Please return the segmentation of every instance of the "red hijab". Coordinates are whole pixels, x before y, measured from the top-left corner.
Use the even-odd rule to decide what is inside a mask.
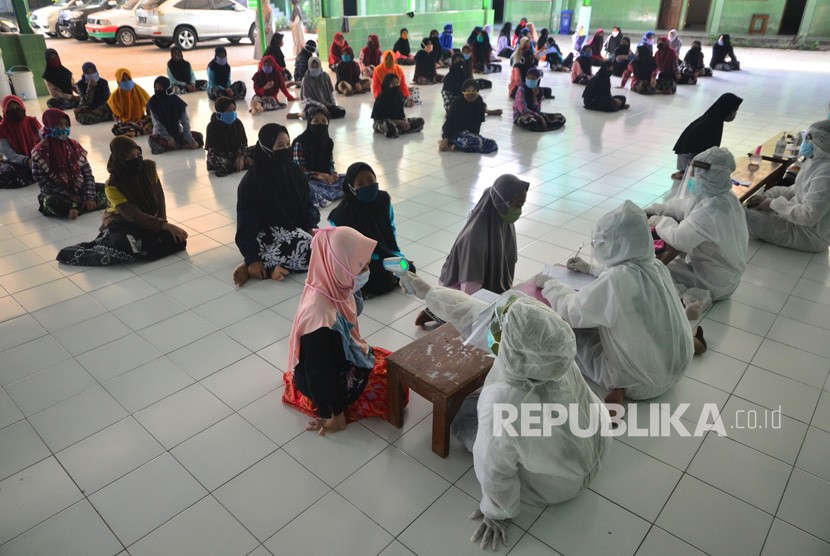
[[[29,157],[33,149],[40,141],[38,130],[42,127],[35,117],[26,116],[26,111],[24,102],[18,97],[14,95],[8,95],[0,101],[0,107],[3,113],[3,119],[0,123],[0,139],[5,139],[16,153]],[[23,109],[24,117],[20,122],[13,122],[7,118],[7,111],[11,102],[15,102]]]
[[[83,178],[81,166],[86,163],[87,152],[78,142],[70,138],[64,140],[47,136],[32,150],[32,160],[43,168],[52,181],[76,194],[80,192],[83,185]],[[43,113],[43,122],[45,131],[50,131],[61,123],[64,119],[71,123],[69,116],[63,111],[50,108]]]
[[[670,39],[666,36],[662,36],[658,38],[656,51],[654,57],[659,72],[674,73],[678,62],[678,57],[676,52],[670,45]]]
[[[330,48],[329,57],[329,65],[340,63],[343,49],[349,45],[342,33],[338,32],[333,35],[333,41]]]
[[[363,64],[367,66],[376,66],[381,64],[381,53],[378,35],[373,34],[368,36],[367,46],[362,49],[363,59]]]

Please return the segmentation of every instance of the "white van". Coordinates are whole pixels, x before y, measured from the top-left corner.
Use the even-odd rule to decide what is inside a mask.
[[[185,51],[193,49],[199,41],[226,38],[234,44],[247,37],[253,44],[256,32],[255,18],[256,12],[233,0],[149,0],[136,10],[136,31],[138,35],[150,36],[157,47],[166,48],[174,43]]]
[[[84,5],[82,0],[60,0],[55,4],[34,10],[30,15],[30,24],[34,32],[52,37],[67,38],[72,38],[71,31],[67,28],[59,28],[57,24],[59,13],[64,10]]]

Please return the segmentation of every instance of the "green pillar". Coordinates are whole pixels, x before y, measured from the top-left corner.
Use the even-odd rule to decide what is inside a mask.
[[[714,0],[710,12],[710,17],[708,18],[707,29],[708,36],[718,36],[719,34],[720,25],[724,4],[724,0]]]
[[[33,30],[30,26],[28,18],[28,9],[25,0],[12,0],[12,3],[19,29],[21,34],[32,34]]]
[[[810,33],[810,27],[820,0],[807,0],[807,2],[803,13],[801,22],[797,36],[797,41],[802,43],[806,41]]]

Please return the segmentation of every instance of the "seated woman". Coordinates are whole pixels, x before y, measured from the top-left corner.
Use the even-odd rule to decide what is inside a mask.
[[[334,88],[328,74],[323,71],[320,58],[314,57],[309,60],[308,70],[302,82],[300,95],[305,111],[314,106],[325,109],[330,119],[339,119],[345,116],[347,110],[336,104],[334,97]],[[292,113],[287,116],[292,119],[299,119],[301,115],[297,113]]]
[[[282,48],[284,45],[284,34],[276,32],[272,37],[268,47],[263,54],[273,56],[279,66],[283,68],[283,75],[287,85],[291,84],[293,80],[293,74],[287,69],[287,65]]]
[[[646,217],[642,209],[630,201],[625,201],[621,206],[598,220],[593,237],[593,255],[597,262],[593,265],[580,258],[569,259],[567,265],[569,269],[597,276],[595,280],[577,292],[543,273],[537,276],[536,283],[553,309],[575,330],[577,348],[576,362],[583,375],[610,392],[605,402],[621,404],[624,396],[631,400],[651,399],[668,391],[681,379],[693,356],[693,345],[691,329],[666,266],[655,258],[653,243]]]
[[[370,273],[368,282],[361,289],[362,297],[366,299],[389,292],[398,287],[398,277],[383,268],[383,260],[390,257],[404,257],[397,245],[394,214],[390,194],[378,188],[378,180],[371,166],[362,162],[356,162],[348,168],[343,188],[344,196],[338,205],[330,212],[329,221],[332,226],[348,226],[377,242],[369,264]]]
[[[675,94],[676,90],[676,85],[680,78],[679,61],[677,54],[670,45],[668,37],[664,36],[658,38],[657,47],[657,52],[654,57],[658,73],[654,91],[658,94]]]
[[[606,38],[602,48],[604,57],[609,60],[614,61],[616,50],[620,45],[624,37],[619,26],[614,26],[611,32]]]
[[[480,129],[487,113],[486,105],[481,98],[476,80],[467,79],[462,86],[462,98],[456,98],[450,106],[442,130],[442,139],[439,143],[439,152],[452,151],[471,152],[487,154],[497,151],[498,147],[495,141],[484,137],[480,135]]]
[[[527,71],[525,81],[518,86],[513,105],[513,124],[530,131],[540,132],[557,130],[564,126],[566,120],[562,114],[541,112],[541,106],[543,94],[539,85],[542,75],[541,71],[536,68],[532,68]]]
[[[429,85],[439,83],[443,80],[444,76],[437,73],[435,63],[431,55],[434,47],[430,39],[424,38],[421,43],[421,47],[414,57],[415,62],[415,66],[413,82],[419,85]]]
[[[400,91],[405,99],[407,107],[414,106],[414,102],[410,101],[410,92],[402,69],[395,63],[393,51],[385,51],[382,58],[383,62],[374,69],[372,81],[372,89],[373,95],[376,99],[382,91],[382,86],[387,75],[391,74],[395,76],[399,83]]]
[[[55,49],[49,48],[45,52],[46,67],[42,76],[51,97],[46,101],[47,107],[61,109],[69,109],[77,107],[80,102],[80,92],[72,79],[72,75],[71,71],[62,65],[59,55]]]
[[[367,45],[362,48],[360,52],[359,62],[361,67],[361,74],[367,77],[371,78],[376,67],[381,64],[381,53],[378,36],[373,34],[368,36]]]
[[[187,104],[178,96],[170,93],[170,81],[165,77],[159,75],[154,82],[154,94],[147,103],[147,110],[152,120],[153,130],[148,139],[152,154],[160,154],[170,151],[184,149],[192,150],[200,148],[205,144],[202,134],[198,132],[191,132],[189,118],[187,114]]]
[[[135,137],[143,135],[152,131],[152,120],[146,113],[146,106],[149,99],[147,92],[133,81],[129,70],[120,68],[115,71],[116,80],[118,87],[110,96],[107,102],[112,112],[115,123],[112,129],[112,133],[117,136],[124,135]]]
[[[583,85],[587,83],[593,74],[592,50],[590,46],[586,44],[583,48],[579,56],[572,65],[571,74],[571,82],[575,84]]]
[[[638,43],[637,47],[644,46],[648,49],[653,56],[653,48],[654,42],[656,38],[656,34],[652,31],[647,31],[643,36],[640,42]]]
[[[33,176],[40,188],[38,199],[40,212],[46,216],[65,217],[74,220],[81,214],[105,208],[107,203],[103,185],[95,182],[87,155],[87,151],[77,142],[69,137],[71,123],[68,115],[60,110],[49,108],[43,114],[43,139],[32,151],[31,155]]]
[[[341,54],[341,61],[337,68],[336,75],[336,90],[341,94],[348,96],[369,92],[371,89],[371,80],[362,77],[360,65],[353,59],[354,55],[353,51],[351,47],[346,47]]]
[[[182,94],[200,91],[206,91],[208,87],[208,80],[196,80],[191,64],[184,59],[182,49],[177,46],[171,46],[170,51],[171,58],[167,63],[167,77],[170,81],[173,94]]]
[[[631,50],[630,39],[627,37],[623,37],[613,53],[612,59],[613,61],[613,76],[622,77],[629,64],[634,60],[635,56]]]
[[[295,87],[300,87],[301,82],[305,75],[308,69],[308,64],[311,58],[314,57],[317,50],[317,43],[313,40],[308,40],[295,58],[295,68],[294,73]]]
[[[656,93],[657,76],[658,68],[651,51],[648,46],[642,45],[637,47],[637,54],[635,59],[631,61],[623,75],[621,83],[618,88],[625,88],[627,82],[631,77],[631,90],[640,94],[649,95]]]
[[[443,80],[442,93],[443,104],[446,112],[455,99],[461,97],[463,90],[462,85],[467,79],[465,71],[463,55],[459,53],[454,55],[448,72]]]
[[[214,57],[207,67],[207,88],[208,98],[214,101],[221,97],[226,97],[236,100],[244,100],[247,92],[247,86],[241,81],[231,82],[231,67],[228,63],[227,54],[225,47],[216,47]]]
[[[513,52],[511,37],[512,26],[511,22],[504,22],[500,32],[495,50],[498,57],[505,58],[509,58],[512,56]]]
[[[358,320],[362,307],[356,294],[370,278],[369,264],[376,242],[347,227],[320,229],[311,242],[311,259],[308,275],[290,334],[288,369],[283,375],[284,389],[282,401],[314,417],[307,428],[322,435],[346,429],[347,423],[368,417],[388,418],[385,358],[390,352],[377,348],[372,349],[361,336]]]
[[[453,26],[451,22],[444,25],[443,30],[439,36],[439,41],[442,51],[442,58],[448,58],[452,56],[455,51],[453,45]]]
[[[752,208],[745,213],[750,237],[784,247],[810,252],[826,252],[830,242],[830,120],[826,119],[813,123],[808,129],[805,139],[809,156],[799,171],[791,187],[778,186],[752,197],[747,205]]]
[[[329,120],[325,109],[317,106],[310,106],[306,112],[307,128],[304,132],[295,138],[292,144],[294,164],[304,172],[309,185],[314,205],[318,207],[323,207],[343,196],[342,190],[345,177],[336,172],[333,156],[334,144],[328,133]]]
[[[238,187],[236,244],[245,260],[233,271],[233,283],[241,288],[250,278],[282,281],[291,271],[300,272],[308,270],[310,256],[312,233],[319,222],[319,212],[312,203],[308,184],[303,172],[292,161],[291,141],[287,129],[277,123],[269,123],[261,128],[253,155],[253,166],[246,174]]]
[[[420,132],[424,126],[424,120],[420,118],[407,118],[404,112],[404,106],[409,104],[405,98],[402,90],[405,85],[395,73],[385,75],[382,85],[382,89],[375,100],[371,116],[374,121],[373,128],[375,132],[384,134],[389,138],[396,138],[401,134]]]
[[[248,147],[244,125],[238,120],[234,100],[228,97],[219,97],[214,104],[215,111],[207,127],[205,141],[205,148],[207,152],[207,170],[215,173],[218,178],[237,172],[249,169],[253,166],[253,148]]]
[[[336,32],[334,35],[330,48],[328,60],[329,67],[331,71],[336,72],[338,64],[340,63],[343,50],[349,46],[348,43],[342,33]]]
[[[700,153],[712,147],[720,147],[722,138],[724,123],[734,121],[743,99],[731,93],[725,93],[719,97],[705,113],[686,127],[679,137],[673,149],[677,156],[677,172],[672,175],[672,179],[677,180],[682,179],[691,161]]]
[[[673,198],[664,204],[655,204],[645,209],[650,215],[649,224],[664,242],[685,255],[674,259],[668,266],[680,294],[690,320],[695,320],[715,301],[729,298],[738,286],[746,266],[748,240],[747,223],[744,210],[737,198],[732,192],[731,174],[735,169],[734,157],[727,148],[713,147],[694,157],[690,170],[681,187],[689,195]]]
[[[537,61],[529,45],[529,41],[523,38],[519,43],[511,59],[512,67],[510,81],[508,87],[508,93],[510,98],[514,100],[516,91],[521,84],[524,83],[528,71],[532,68],[537,68]],[[540,87],[543,98],[548,99],[554,98],[551,87]]]
[[[428,39],[432,44],[433,48],[430,54],[433,61],[436,67],[446,67],[453,53],[451,49],[447,52],[442,46],[438,30],[434,29],[430,31]]]
[[[712,77],[712,70],[705,65],[704,55],[702,51],[702,46],[701,42],[696,40],[687,52],[681,65],[681,83],[695,84],[699,77]]]
[[[630,107],[626,102],[626,97],[621,95],[611,95],[611,83],[610,78],[612,74],[613,63],[610,61],[605,61],[600,67],[595,76],[591,78],[586,85],[582,95],[585,109],[607,112],[615,112]]]
[[[731,38],[729,34],[722,34],[719,38],[713,48],[712,56],[710,60],[710,68],[714,70],[729,71],[740,70],[740,64],[735,55],[731,42]],[[726,60],[728,55],[729,61]]]
[[[92,242],[85,242],[61,249],[56,259],[63,264],[82,266],[103,266],[132,262],[137,260],[152,261],[186,250],[187,231],[167,221],[165,199],[154,161],[143,161],[141,148],[130,138],[121,136],[113,139],[110,144],[111,153],[107,166],[110,175],[105,186],[107,204],[99,234]]]
[[[493,50],[488,33],[482,29],[477,34],[471,46],[472,47],[474,70],[477,73],[481,73],[488,74],[502,72],[501,64],[497,63],[492,63],[491,60]]]
[[[8,189],[24,187],[34,182],[31,164],[31,155],[34,148],[40,141],[39,131],[42,126],[35,117],[27,116],[24,103],[21,99],[13,95],[8,95],[0,101],[3,117],[0,123],[0,154],[2,158],[0,165],[0,189]]]
[[[281,68],[273,57],[265,54],[259,63],[258,70],[253,77],[254,96],[251,100],[249,111],[254,115],[267,111],[272,111],[286,108],[287,104],[279,101],[278,95],[281,91],[289,102],[296,99],[287,91],[284,75]]]
[[[552,71],[565,72],[570,72],[574,62],[573,52],[564,57],[560,48],[556,42],[553,36],[548,36],[544,45],[542,45],[540,52],[542,55],[539,59],[544,59]]]
[[[591,62],[593,66],[599,66],[605,60],[603,54],[603,48],[605,36],[602,28],[595,30],[595,35],[587,45],[591,50]]]
[[[74,111],[76,121],[83,125],[90,125],[113,120],[112,111],[107,103],[111,93],[108,82],[99,76],[96,66],[92,62],[87,62],[82,65],[82,78],[76,84],[80,94],[80,103]]]
[[[461,49],[461,54],[464,60],[465,79],[476,79],[480,89],[483,90],[492,88],[492,81],[481,78],[477,78],[474,76],[475,68],[475,63],[473,57],[473,48],[468,44],[464,44]]]
[[[414,65],[415,63],[414,56],[412,55],[409,40],[408,30],[405,28],[401,28],[399,39],[395,42],[392,50],[397,64],[404,65]]]
[[[680,50],[682,47],[682,41],[679,37],[679,32],[675,29],[671,29],[668,34],[667,38],[669,39],[670,46],[674,49],[679,58]]]

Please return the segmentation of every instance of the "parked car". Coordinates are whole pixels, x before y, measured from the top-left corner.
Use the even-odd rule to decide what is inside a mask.
[[[254,11],[233,0],[149,0],[136,10],[136,32],[140,35],[149,35],[158,48],[166,48],[174,43],[184,50],[192,50],[199,41],[224,38],[235,44],[245,37],[254,42],[256,29]]]
[[[59,12],[57,24],[58,29],[62,34],[64,29],[68,29],[70,35],[78,40],[85,41],[89,37],[85,28],[87,17],[91,14],[115,8],[122,4],[126,0],[90,0],[88,3],[68,9],[65,9]]]
[[[0,18],[0,34],[20,33],[16,22],[10,19],[6,18]]]
[[[71,38],[71,33],[67,27],[61,29],[57,26],[58,16],[61,11],[67,9],[83,5],[83,0],[60,0],[55,4],[34,10],[30,15],[30,24],[34,32],[45,35],[61,38]]]
[[[87,33],[91,39],[101,41],[108,44],[117,44],[121,46],[134,46],[139,39],[150,38],[146,36],[139,36],[135,30],[135,11],[147,0],[127,0],[127,2],[118,8],[99,12],[89,15],[85,27]]]

